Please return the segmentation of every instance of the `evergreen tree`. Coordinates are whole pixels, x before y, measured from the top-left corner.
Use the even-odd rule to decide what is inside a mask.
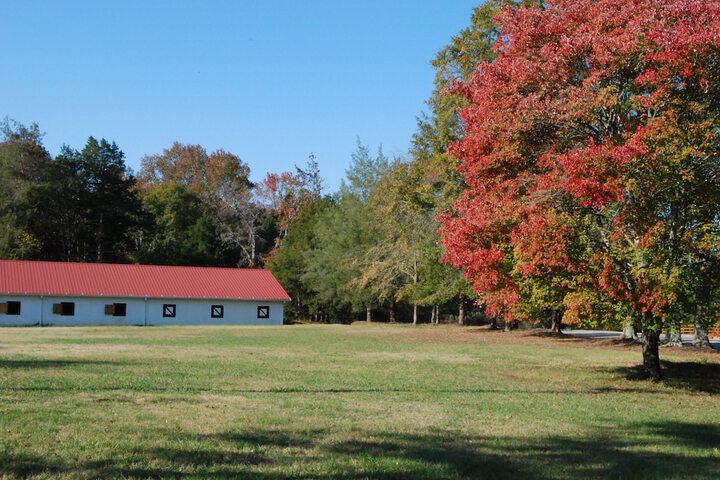
[[[6,118],[0,125],[0,258],[9,258],[26,259],[42,258],[44,249],[43,240],[42,220],[46,211],[41,203],[43,199],[41,193],[49,178],[48,172],[52,158],[42,144],[42,136],[36,123],[28,127]]]

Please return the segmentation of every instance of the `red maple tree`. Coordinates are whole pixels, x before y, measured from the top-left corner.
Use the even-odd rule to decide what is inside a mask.
[[[710,230],[717,240],[720,199],[718,138],[720,103],[720,0],[553,0],[540,7],[505,9],[496,19],[501,28],[495,61],[480,65],[471,82],[454,87],[470,101],[461,113],[466,135],[450,148],[469,187],[451,211],[444,215],[441,232],[447,251],[446,261],[463,269],[490,312],[512,317],[528,279],[565,277],[568,281],[550,285],[565,303],[588,284],[628,308],[642,324],[644,369],[654,378],[660,378],[658,340],[660,331],[682,286],[677,282],[691,266],[690,255]],[[718,260],[718,246],[701,250]]]

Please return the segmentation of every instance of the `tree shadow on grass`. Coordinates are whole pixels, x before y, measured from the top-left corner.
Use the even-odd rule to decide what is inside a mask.
[[[215,388],[193,387],[183,385],[165,386],[156,385],[136,387],[117,387],[113,386],[92,388],[74,386],[36,385],[31,387],[17,386],[0,387],[0,391],[36,391],[61,392],[90,391],[94,393],[105,392],[162,393],[196,394],[242,395],[251,394],[263,394],[281,396],[287,394],[311,394],[326,395],[367,393],[384,394],[473,394],[477,395],[490,394],[560,395],[565,394],[612,394],[620,391],[654,393],[660,392],[657,388],[639,388],[625,389],[610,387],[593,388],[585,390],[576,390],[564,388],[540,389],[494,388],[389,388],[385,387],[353,388],[267,388],[263,389]]]
[[[716,478],[718,458],[699,458],[688,455],[659,454],[652,451],[642,451],[637,448],[643,446],[611,431],[606,431],[587,437],[553,436],[535,439],[434,435],[388,435],[380,441],[355,440],[341,443],[333,447],[334,451],[355,456],[368,455],[378,458],[387,457],[415,462],[418,466],[427,465],[435,467],[428,472],[412,471],[398,478],[433,478],[439,474],[444,478],[510,478],[527,479],[581,478],[588,479],[623,478],[628,479],[663,478],[678,476],[690,478]],[[656,443],[669,444],[679,438],[671,434],[677,425],[671,425],[656,432],[669,435]],[[708,449],[719,432],[715,427],[697,447]],[[683,430],[693,430],[688,424]],[[656,445],[648,441],[648,446]]]
[[[376,479],[385,480],[475,479],[494,478],[546,480],[564,478],[604,479],[609,478],[638,479],[677,478],[716,479],[720,457],[715,449],[720,442],[720,426],[678,422],[639,422],[618,427],[602,427],[575,435],[523,436],[498,436],[467,435],[451,430],[438,430],[422,433],[310,430],[296,431],[284,429],[237,430],[205,435],[168,431],[159,433],[168,446],[146,449],[139,447],[121,452],[111,452],[112,458],[64,464],[50,458],[0,454],[0,476],[21,477],[36,475],[93,478],[253,478],[263,480],[297,479],[344,480]]]
[[[24,452],[12,455],[6,451],[0,451],[0,477],[23,478],[43,474],[47,475],[58,474],[65,470],[63,463],[48,456],[39,456]]]
[[[667,440],[670,443],[701,449],[714,449],[717,456],[720,454],[717,450],[720,446],[720,425],[704,424],[696,424],[674,421],[646,423],[645,425],[647,430],[655,435]],[[715,460],[720,462],[720,457]],[[717,472],[720,474],[720,467]]]
[[[103,360],[64,360],[42,359],[0,359],[0,369],[6,368],[9,369],[45,369],[64,368],[80,366],[125,366],[133,364],[133,362],[105,361]]]
[[[612,478],[663,478],[675,476],[691,478],[716,478],[718,457],[689,454],[656,453],[657,447],[671,448],[680,444],[707,451],[716,447],[720,438],[720,427],[679,422],[660,423],[642,423],[622,429],[600,429],[590,435],[574,436],[552,436],[533,438],[460,435],[451,431],[436,431],[428,434],[376,433],[358,438],[358,432],[348,434],[355,437],[336,440],[326,432],[315,431],[304,438],[296,432],[278,431],[225,433],[220,438],[269,451],[290,446],[307,448],[311,445],[323,457],[334,458],[333,465],[340,470],[331,475],[299,475],[295,478],[337,478],[347,480],[363,478],[402,479],[469,478],[516,478],[520,479],[583,478],[595,479]],[[642,432],[652,440],[638,441],[637,432]],[[278,479],[283,477],[270,475],[262,478]],[[694,441],[682,443],[686,437]]]
[[[715,394],[720,393],[720,363],[690,362],[678,362],[663,360],[661,362],[662,372],[665,378],[664,383],[669,386],[686,390]],[[648,378],[641,365],[636,366],[613,368],[608,371],[624,376],[627,380],[634,381],[648,380]]]
[[[256,454],[206,448],[201,449],[183,448],[155,448],[146,450],[139,450],[133,453],[133,457],[146,465],[124,465],[116,460],[104,460],[89,462],[81,466],[77,471],[90,478],[179,478],[185,476],[196,478],[236,478],[259,466],[273,463],[271,458]]]
[[[404,467],[406,471],[394,471],[389,478],[407,479],[460,478],[532,478],[532,470],[529,466],[513,461],[512,456],[500,454],[488,448],[489,439],[483,437],[450,435],[437,433],[424,435],[400,434],[384,434],[371,439],[350,439],[326,446],[330,452],[351,458],[364,458],[368,464],[398,464]]]
[[[266,456],[256,453],[239,452],[226,450],[198,449],[188,449],[156,448],[149,451],[154,458],[163,460],[171,464],[184,463],[182,464],[209,466],[218,465],[264,465],[273,463],[272,459]]]
[[[316,430],[308,432],[296,432],[285,430],[273,430],[261,431],[253,430],[255,431],[231,432],[226,432],[213,436],[222,441],[237,445],[260,446],[270,446],[274,448],[297,448],[302,449],[309,448],[313,448],[316,442],[315,437],[322,436],[324,432],[320,430]]]

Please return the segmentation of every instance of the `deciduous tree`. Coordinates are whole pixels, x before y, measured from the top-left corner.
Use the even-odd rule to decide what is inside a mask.
[[[643,329],[643,365],[648,374],[659,379],[658,336],[670,309],[677,303],[682,273],[690,268],[689,255],[705,231],[714,235],[718,227],[718,141],[720,2],[691,0],[557,0],[542,8],[507,8],[498,18],[502,33],[496,44],[497,58],[480,66],[470,81],[457,88],[470,102],[461,112],[466,135],[450,149],[460,161],[467,188],[452,212],[444,217],[444,238],[449,261],[461,268],[494,310],[510,312],[521,299],[522,279],[514,274],[537,216],[532,210],[541,198],[544,210],[570,216],[585,249],[586,267],[570,260],[565,271],[573,274],[580,266],[605,294],[634,312]],[[560,234],[546,246],[566,256]],[[717,257],[717,245],[708,254]]]
[[[201,266],[229,266],[232,262],[226,255],[216,236],[212,218],[205,212],[199,199],[185,186],[173,183],[162,183],[142,191],[141,197],[144,208],[147,213],[146,224],[136,232],[135,240],[136,244],[133,260],[145,264],[186,265]]]
[[[238,252],[237,266],[257,267],[261,256],[264,252],[262,248],[262,227],[265,222],[266,212],[259,206],[254,193],[253,186],[249,180],[249,167],[237,156],[221,149],[209,154],[201,145],[184,145],[176,142],[169,148],[164,150],[161,154],[143,157],[139,178],[142,188],[146,190],[162,185],[173,185],[180,186],[195,197],[201,204],[203,215],[212,220],[217,240],[226,250]],[[201,251],[196,252],[201,256],[205,254]]]

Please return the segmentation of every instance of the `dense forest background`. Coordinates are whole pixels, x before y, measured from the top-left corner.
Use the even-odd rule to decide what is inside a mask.
[[[492,44],[498,34],[491,20],[502,2],[491,2],[474,10],[470,25],[440,51],[432,63],[436,70],[435,89],[419,122],[410,152],[405,157],[392,159],[358,140],[345,179],[337,192],[326,192],[314,155],[290,171],[269,174],[256,185],[249,181],[249,168],[237,155],[221,150],[209,153],[201,146],[175,143],[162,152],[145,156],[137,173],[127,168],[121,148],[110,140],[89,137],[84,146],[65,146],[54,156],[44,148],[39,125],[25,126],[7,118],[3,123],[0,141],[0,258],[13,259],[265,268],[270,268],[294,299],[287,310],[289,318],[337,321],[355,318],[395,321],[439,321],[441,316],[463,323],[475,296],[458,270],[440,262],[442,252],[438,235],[438,215],[456,200],[464,186],[456,167],[457,161],[446,153],[448,145],[462,135],[457,113],[464,100],[446,88],[455,81],[468,79],[478,62],[492,58]]]
[[[472,294],[455,269],[439,264],[440,248],[437,244],[436,202],[447,181],[438,171],[434,182],[427,182],[426,172],[404,159],[389,160],[379,148],[375,155],[359,141],[340,191],[325,195],[317,162],[311,154],[305,165],[291,172],[271,173],[257,185],[249,182],[249,168],[235,155],[221,150],[209,153],[200,146],[175,143],[160,154],[146,156],[136,174],[125,165],[123,151],[113,142],[90,137],[81,150],[66,146],[54,157],[44,147],[38,125],[25,126],[5,119],[0,147],[0,257],[8,259],[270,268],[294,298],[287,314],[292,318],[336,320],[359,315],[390,320],[417,319],[418,307],[437,318],[437,308],[469,303]]]
[[[407,319],[417,319],[417,308],[428,307],[435,321],[437,308],[469,303],[472,294],[455,269],[440,264],[435,218],[447,179],[439,172],[424,171],[405,159],[388,159],[379,148],[375,154],[359,141],[340,191],[325,195],[319,167],[312,154],[304,165],[290,172],[272,173],[256,185],[249,181],[249,167],[236,155],[221,150],[209,153],[199,145],[174,144],[159,154],[145,156],[137,174],[126,166],[122,150],[112,141],[90,137],[80,150],[66,146],[54,157],[44,147],[38,125],[25,126],[6,119],[3,124],[0,154],[0,257],[8,259],[270,268],[294,299],[287,313],[293,318],[336,320],[362,314],[362,318]],[[430,173],[436,178],[428,183]]]

